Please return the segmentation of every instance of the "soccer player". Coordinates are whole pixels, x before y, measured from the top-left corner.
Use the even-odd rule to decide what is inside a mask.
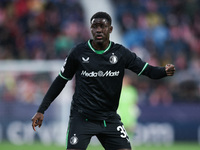
[[[131,150],[131,145],[127,134],[119,115],[116,112],[118,107],[123,77],[126,68],[136,73],[138,76],[143,75],[153,79],[159,79],[168,76],[172,76],[175,71],[174,65],[168,64],[164,67],[157,67],[149,65],[148,63],[141,60],[137,55],[121,45],[110,41],[110,35],[113,29],[110,15],[105,12],[98,12],[92,16],[90,21],[91,25],[90,29],[93,37],[86,42],[80,44],[73,48],[66,59],[64,64],[61,69],[59,74],[53,82],[46,94],[42,102],[32,120],[32,126],[34,131],[37,126],[41,127],[44,117],[44,113],[57,96],[58,96],[68,81],[75,75],[76,86],[75,87],[75,91],[72,99],[69,123],[67,134],[67,150],[86,150],[92,136],[96,136],[106,150]]]

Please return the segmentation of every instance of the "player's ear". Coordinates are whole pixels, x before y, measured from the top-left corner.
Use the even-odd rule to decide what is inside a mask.
[[[109,29],[109,33],[112,33],[113,27],[114,26],[110,26]]]

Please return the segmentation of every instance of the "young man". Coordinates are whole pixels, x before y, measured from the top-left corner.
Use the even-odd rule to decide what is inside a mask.
[[[172,76],[175,71],[174,65],[169,64],[164,67],[154,67],[143,61],[134,53],[124,47],[109,40],[113,28],[111,25],[112,21],[110,16],[104,12],[98,12],[91,17],[91,32],[93,37],[94,38],[78,45],[72,49],[63,66],[59,74],[51,85],[42,102],[37,112],[32,119],[32,126],[34,131],[36,126],[41,126],[44,117],[44,113],[47,109],[53,100],[57,97],[64,87],[68,80],[72,79],[75,74],[76,83],[75,92],[72,99],[70,117],[67,135],[67,150],[86,150],[92,136],[96,136],[106,150],[130,150],[131,147],[128,136],[123,126],[123,124],[120,120],[120,116],[116,112],[118,107],[123,78],[125,69],[129,69],[139,75],[144,75],[154,79],[159,79],[168,76]]]

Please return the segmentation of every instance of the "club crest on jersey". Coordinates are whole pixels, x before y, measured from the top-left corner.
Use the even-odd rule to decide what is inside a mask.
[[[113,52],[109,59],[110,63],[115,64],[118,62],[118,57],[116,55],[115,56]]]
[[[70,144],[74,145],[78,143],[79,140],[78,139],[75,133],[74,136],[73,135],[70,139]]]
[[[82,57],[82,62],[85,63],[89,63],[89,57],[86,58]]]

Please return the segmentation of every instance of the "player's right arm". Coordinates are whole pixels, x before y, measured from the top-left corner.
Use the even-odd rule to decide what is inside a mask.
[[[35,132],[37,130],[34,128],[38,126],[40,128],[42,124],[44,116],[42,113],[37,112],[32,118],[32,127]]]
[[[69,55],[65,60],[65,62],[62,67],[59,74],[53,82],[47,92],[36,114],[33,116],[32,121],[32,126],[34,131],[35,131],[35,127],[39,126],[40,128],[41,126],[43,121],[44,115],[43,115],[44,113],[48,108],[52,102],[53,102],[63,89],[68,81],[69,80],[71,80],[74,75],[76,71],[76,56],[73,52],[74,49],[73,48]]]
[[[44,115],[43,115],[46,110],[47,110],[50,105],[60,93],[63,89],[64,88],[66,83],[67,83],[67,80],[63,79],[60,75],[58,75],[48,90],[40,106],[39,107],[38,111],[37,112],[32,118],[32,126],[34,131],[36,131],[35,127],[39,126],[40,128],[41,126],[43,121]]]

